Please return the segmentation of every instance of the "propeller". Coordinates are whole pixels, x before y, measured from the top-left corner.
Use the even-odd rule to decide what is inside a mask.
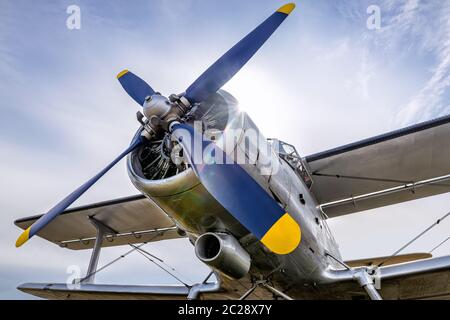
[[[37,233],[52,221],[66,209],[83,194],[93,185],[117,163],[128,154],[143,144],[145,138],[139,136],[134,139],[130,146],[107,166],[97,174],[74,191],[70,194],[37,220],[20,235],[16,242],[16,248],[21,246]]]
[[[271,251],[278,254],[288,254],[297,248],[301,239],[301,230],[296,221],[284,210],[278,204],[243,168],[232,160],[221,148],[211,141],[203,140],[201,134],[190,125],[174,122],[171,126],[172,136],[182,145],[185,155],[202,184],[216,200]],[[202,150],[194,150],[195,141],[202,141]],[[193,152],[201,152],[202,158],[195,157]],[[201,163],[196,163],[195,159],[202,159]],[[205,150],[211,150],[211,153],[205,154]]]
[[[286,18],[295,8],[295,4],[291,3],[285,5],[280,8],[227,52],[212,65],[195,81],[189,87],[186,91],[185,97],[192,103],[198,103],[206,100],[212,94],[216,92],[232,78],[250,59],[261,47]]]
[[[212,65],[186,89],[184,96],[191,104],[203,102],[212,94],[216,92],[232,78],[254,55],[295,8],[295,3],[290,3],[281,7],[274,13],[234,46],[221,57]],[[142,106],[147,96],[151,96],[155,94],[152,88],[143,80],[127,70],[124,70],[117,76],[120,82],[129,95],[139,104]]]
[[[146,98],[154,95],[155,91],[142,79],[131,72],[127,70],[124,70],[118,74],[117,78],[127,93],[142,107]]]
[[[128,154],[142,145],[146,138],[151,139],[158,133],[169,130],[178,140],[187,154],[192,154],[193,148],[186,140],[200,135],[191,126],[180,123],[192,105],[205,101],[208,97],[216,92],[232,78],[254,55],[294,9],[296,4],[290,3],[281,7],[221,57],[190,85],[182,96],[172,95],[170,100],[154,91],[151,86],[138,76],[127,70],[120,72],[117,77],[122,86],[132,99],[136,101],[143,108],[143,112],[147,119],[143,126],[142,134],[133,140],[130,146],[105,168],[65,198],[23,232],[16,242],[16,247],[20,246],[41,230],[73,203],[119,161]],[[190,156],[189,159],[193,169],[206,188],[219,202],[225,208],[265,245],[274,252],[280,254],[286,254],[292,252],[299,244],[301,235],[300,228],[293,218],[280,207],[253,179],[245,170],[229,159],[225,152],[210,141],[202,143],[202,151],[212,146],[216,156],[226,159],[226,165],[204,164],[197,165]]]

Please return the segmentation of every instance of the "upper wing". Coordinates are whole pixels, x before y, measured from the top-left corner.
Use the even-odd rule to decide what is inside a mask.
[[[326,151],[306,157],[305,161],[311,173],[314,182],[311,190],[327,215],[333,217],[443,193],[450,191],[450,115],[415,125],[399,130]]]
[[[112,231],[114,233],[108,235],[102,245],[104,247],[122,245],[130,243],[138,243],[156,241],[167,239],[180,238],[177,228],[171,219],[155,204],[140,194],[135,196],[108,201],[90,205],[67,210],[58,217],[38,233],[38,236],[64,247],[75,250],[92,248],[94,244],[96,236],[96,228],[90,220],[94,219]],[[21,219],[15,221],[15,225],[23,229],[27,228],[41,216],[34,216]]]

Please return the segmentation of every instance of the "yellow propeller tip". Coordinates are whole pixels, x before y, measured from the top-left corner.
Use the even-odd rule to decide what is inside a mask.
[[[280,12],[288,15],[295,9],[296,5],[293,3],[289,3],[285,5],[284,5],[277,10],[277,12]]]
[[[15,244],[17,248],[21,246],[27,241],[29,240],[30,227],[29,227],[20,235]]]
[[[129,72],[130,71],[126,69],[122,71],[117,75],[117,79],[121,78],[122,76]]]

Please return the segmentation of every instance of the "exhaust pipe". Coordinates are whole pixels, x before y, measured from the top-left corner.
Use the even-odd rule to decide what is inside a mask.
[[[245,276],[249,271],[251,263],[250,255],[245,251],[236,239],[230,235],[222,233],[205,233],[196,240],[195,247],[196,256],[203,262],[213,268],[234,279],[239,279]]]

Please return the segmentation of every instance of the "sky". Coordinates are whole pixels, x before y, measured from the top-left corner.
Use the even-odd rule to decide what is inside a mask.
[[[0,299],[32,299],[14,288],[23,282],[66,282],[67,268],[74,265],[86,271],[90,252],[65,250],[36,237],[19,250],[13,244],[21,231],[12,224],[15,219],[44,212],[94,174],[127,146],[138,126],[134,116],[138,109],[116,80],[116,74],[126,68],[139,75],[163,94],[180,93],[214,61],[285,2],[276,0],[212,0],[50,1],[0,0],[0,175]],[[241,102],[241,109],[248,113],[266,137],[276,137],[295,145],[302,156],[308,155],[450,113],[450,1],[393,0],[365,1],[304,0],[296,2],[297,8],[253,59],[224,87]],[[450,194],[437,196],[329,220],[345,260],[389,255],[450,210]],[[129,284],[178,283],[136,252],[97,275],[97,282]],[[147,244],[146,249],[164,259],[189,283],[203,280],[209,269],[196,259],[192,247],[186,239]],[[125,163],[121,162],[76,202],[75,206],[136,194],[127,176]],[[426,252],[449,236],[450,221],[446,220],[405,252]],[[78,5],[81,15],[80,29],[68,29],[66,23],[69,16],[66,11],[70,5]],[[381,19],[380,29],[367,28],[368,8],[371,4],[379,7]],[[129,249],[121,247],[102,250],[99,266],[103,265]],[[432,253],[437,256],[450,255],[450,241]]]

